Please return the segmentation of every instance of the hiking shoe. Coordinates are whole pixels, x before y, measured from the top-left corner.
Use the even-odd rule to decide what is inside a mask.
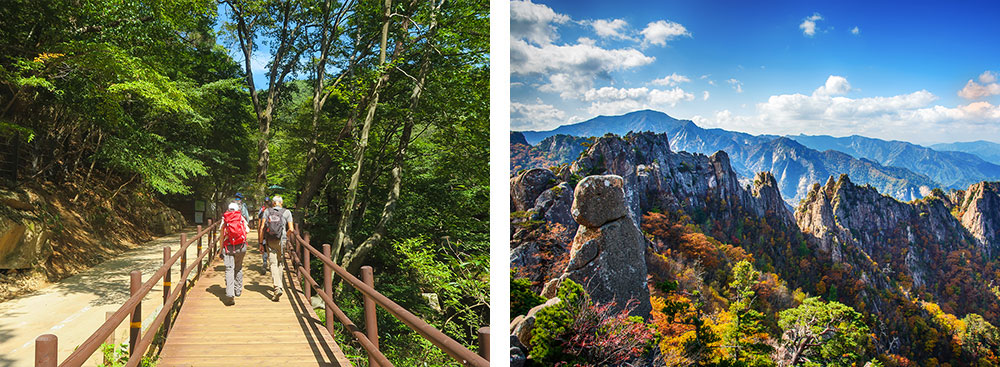
[[[280,289],[277,290],[277,291],[273,293],[272,297],[272,301],[278,301],[283,293],[284,292]]]

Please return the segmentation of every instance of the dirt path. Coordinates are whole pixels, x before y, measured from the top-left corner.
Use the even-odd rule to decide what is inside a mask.
[[[107,261],[88,270],[46,287],[32,294],[0,303],[0,367],[13,366],[31,366],[34,362],[34,339],[39,335],[48,333],[57,334],[60,360],[68,356],[77,346],[81,344],[104,322],[108,311],[114,312],[129,298],[129,271],[141,270],[145,282],[162,264],[162,248],[169,245],[174,252],[179,248],[180,233],[154,239],[144,244],[139,248],[123,254],[117,259]],[[162,283],[158,283],[142,302],[143,328],[147,327],[162,305]],[[244,266],[250,271],[261,271],[261,258],[257,249],[251,249]],[[114,333],[117,344],[128,340],[127,322],[123,322]],[[95,353],[85,365],[91,367],[100,363],[100,353]],[[193,243],[188,249],[187,258],[191,262],[196,256],[196,247]],[[172,278],[176,285],[179,278],[179,266],[174,266]],[[190,237],[195,231],[190,228],[185,231]],[[250,235],[255,237],[256,233],[252,231]]]

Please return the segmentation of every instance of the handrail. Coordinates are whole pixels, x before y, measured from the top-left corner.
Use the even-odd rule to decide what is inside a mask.
[[[122,322],[128,314],[132,313],[135,309],[148,294],[159,280],[169,271],[177,260],[186,254],[188,247],[195,242],[201,239],[204,235],[213,231],[215,227],[210,220],[207,227],[199,230],[191,240],[186,240],[186,233],[181,234],[182,239],[180,248],[175,255],[168,260],[144,283],[130,297],[115,313],[108,317],[104,323],[85,341],[70,354],[59,366],[64,367],[75,367],[82,366],[86,361],[114,331]],[[182,271],[182,279],[185,283],[190,273]],[[161,314],[157,318],[170,312],[170,309],[161,309]],[[182,292],[186,287],[177,287]],[[155,335],[156,329],[149,328]],[[132,354],[144,354],[144,349],[139,353]],[[203,255],[211,251],[206,251],[201,254]],[[36,344],[36,355],[38,347]]]
[[[469,365],[479,367],[489,367],[489,362],[431,325],[422,320],[355,277],[312,246],[295,231],[293,236],[298,245],[302,246],[334,271],[356,289],[373,300],[388,312],[460,363],[464,365]],[[310,275],[305,278],[312,280]],[[310,285],[316,284],[313,280]],[[355,337],[362,340],[352,332]],[[328,302],[333,303],[331,298]],[[321,295],[325,292],[319,291]]]
[[[336,306],[330,295],[326,294],[312,277],[306,271],[299,261],[293,257],[293,263],[297,263],[296,270],[310,286],[316,288],[318,294],[326,303],[334,306],[332,309],[336,318],[340,320],[351,333],[362,345],[364,349],[373,355],[379,367],[393,367],[393,365],[378,349],[367,337],[343,312],[340,308]],[[326,315],[328,322],[330,322],[330,315]]]
[[[171,310],[162,310],[149,326],[148,330],[151,331],[146,333],[137,344],[135,349],[139,353],[133,353],[126,363],[126,367],[133,367],[138,366],[147,349],[151,344],[156,334],[156,332],[169,314]],[[187,269],[181,269],[181,279],[185,283],[192,272],[200,266],[202,260],[214,250],[215,246],[214,242],[209,244],[209,250],[203,252],[197,256],[195,262],[187,266]],[[186,284],[181,284],[183,285],[173,290],[164,304],[174,305],[173,304],[183,291],[184,293],[187,289]],[[212,258],[210,258],[209,263],[211,262]]]

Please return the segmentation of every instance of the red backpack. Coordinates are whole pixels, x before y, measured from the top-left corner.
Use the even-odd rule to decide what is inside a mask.
[[[240,211],[228,211],[223,214],[224,220],[224,229],[226,237],[224,244],[224,246],[232,246],[242,244],[246,242],[246,228],[244,224],[242,215]]]

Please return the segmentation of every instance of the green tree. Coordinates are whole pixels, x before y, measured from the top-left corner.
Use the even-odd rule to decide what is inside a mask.
[[[724,335],[724,344],[731,348],[733,358],[738,365],[755,366],[764,366],[773,365],[769,357],[772,349],[766,342],[768,338],[765,327],[763,323],[764,315],[753,307],[757,297],[754,288],[759,282],[761,274],[748,261],[744,260],[737,263],[733,268],[732,280],[729,285],[733,292],[729,310],[734,320],[727,329]]]
[[[862,320],[862,316],[852,308],[836,301],[826,302],[817,297],[807,298],[799,307],[779,312],[779,325],[783,332],[783,342],[786,348],[787,359],[790,365],[802,364],[818,366],[850,366],[861,361],[866,354],[870,343],[869,329]]]
[[[961,334],[963,352],[967,353],[971,356],[973,360],[987,362],[997,363],[1000,359],[1000,331],[981,316],[977,314],[970,314],[961,320],[965,325],[965,331]]]

